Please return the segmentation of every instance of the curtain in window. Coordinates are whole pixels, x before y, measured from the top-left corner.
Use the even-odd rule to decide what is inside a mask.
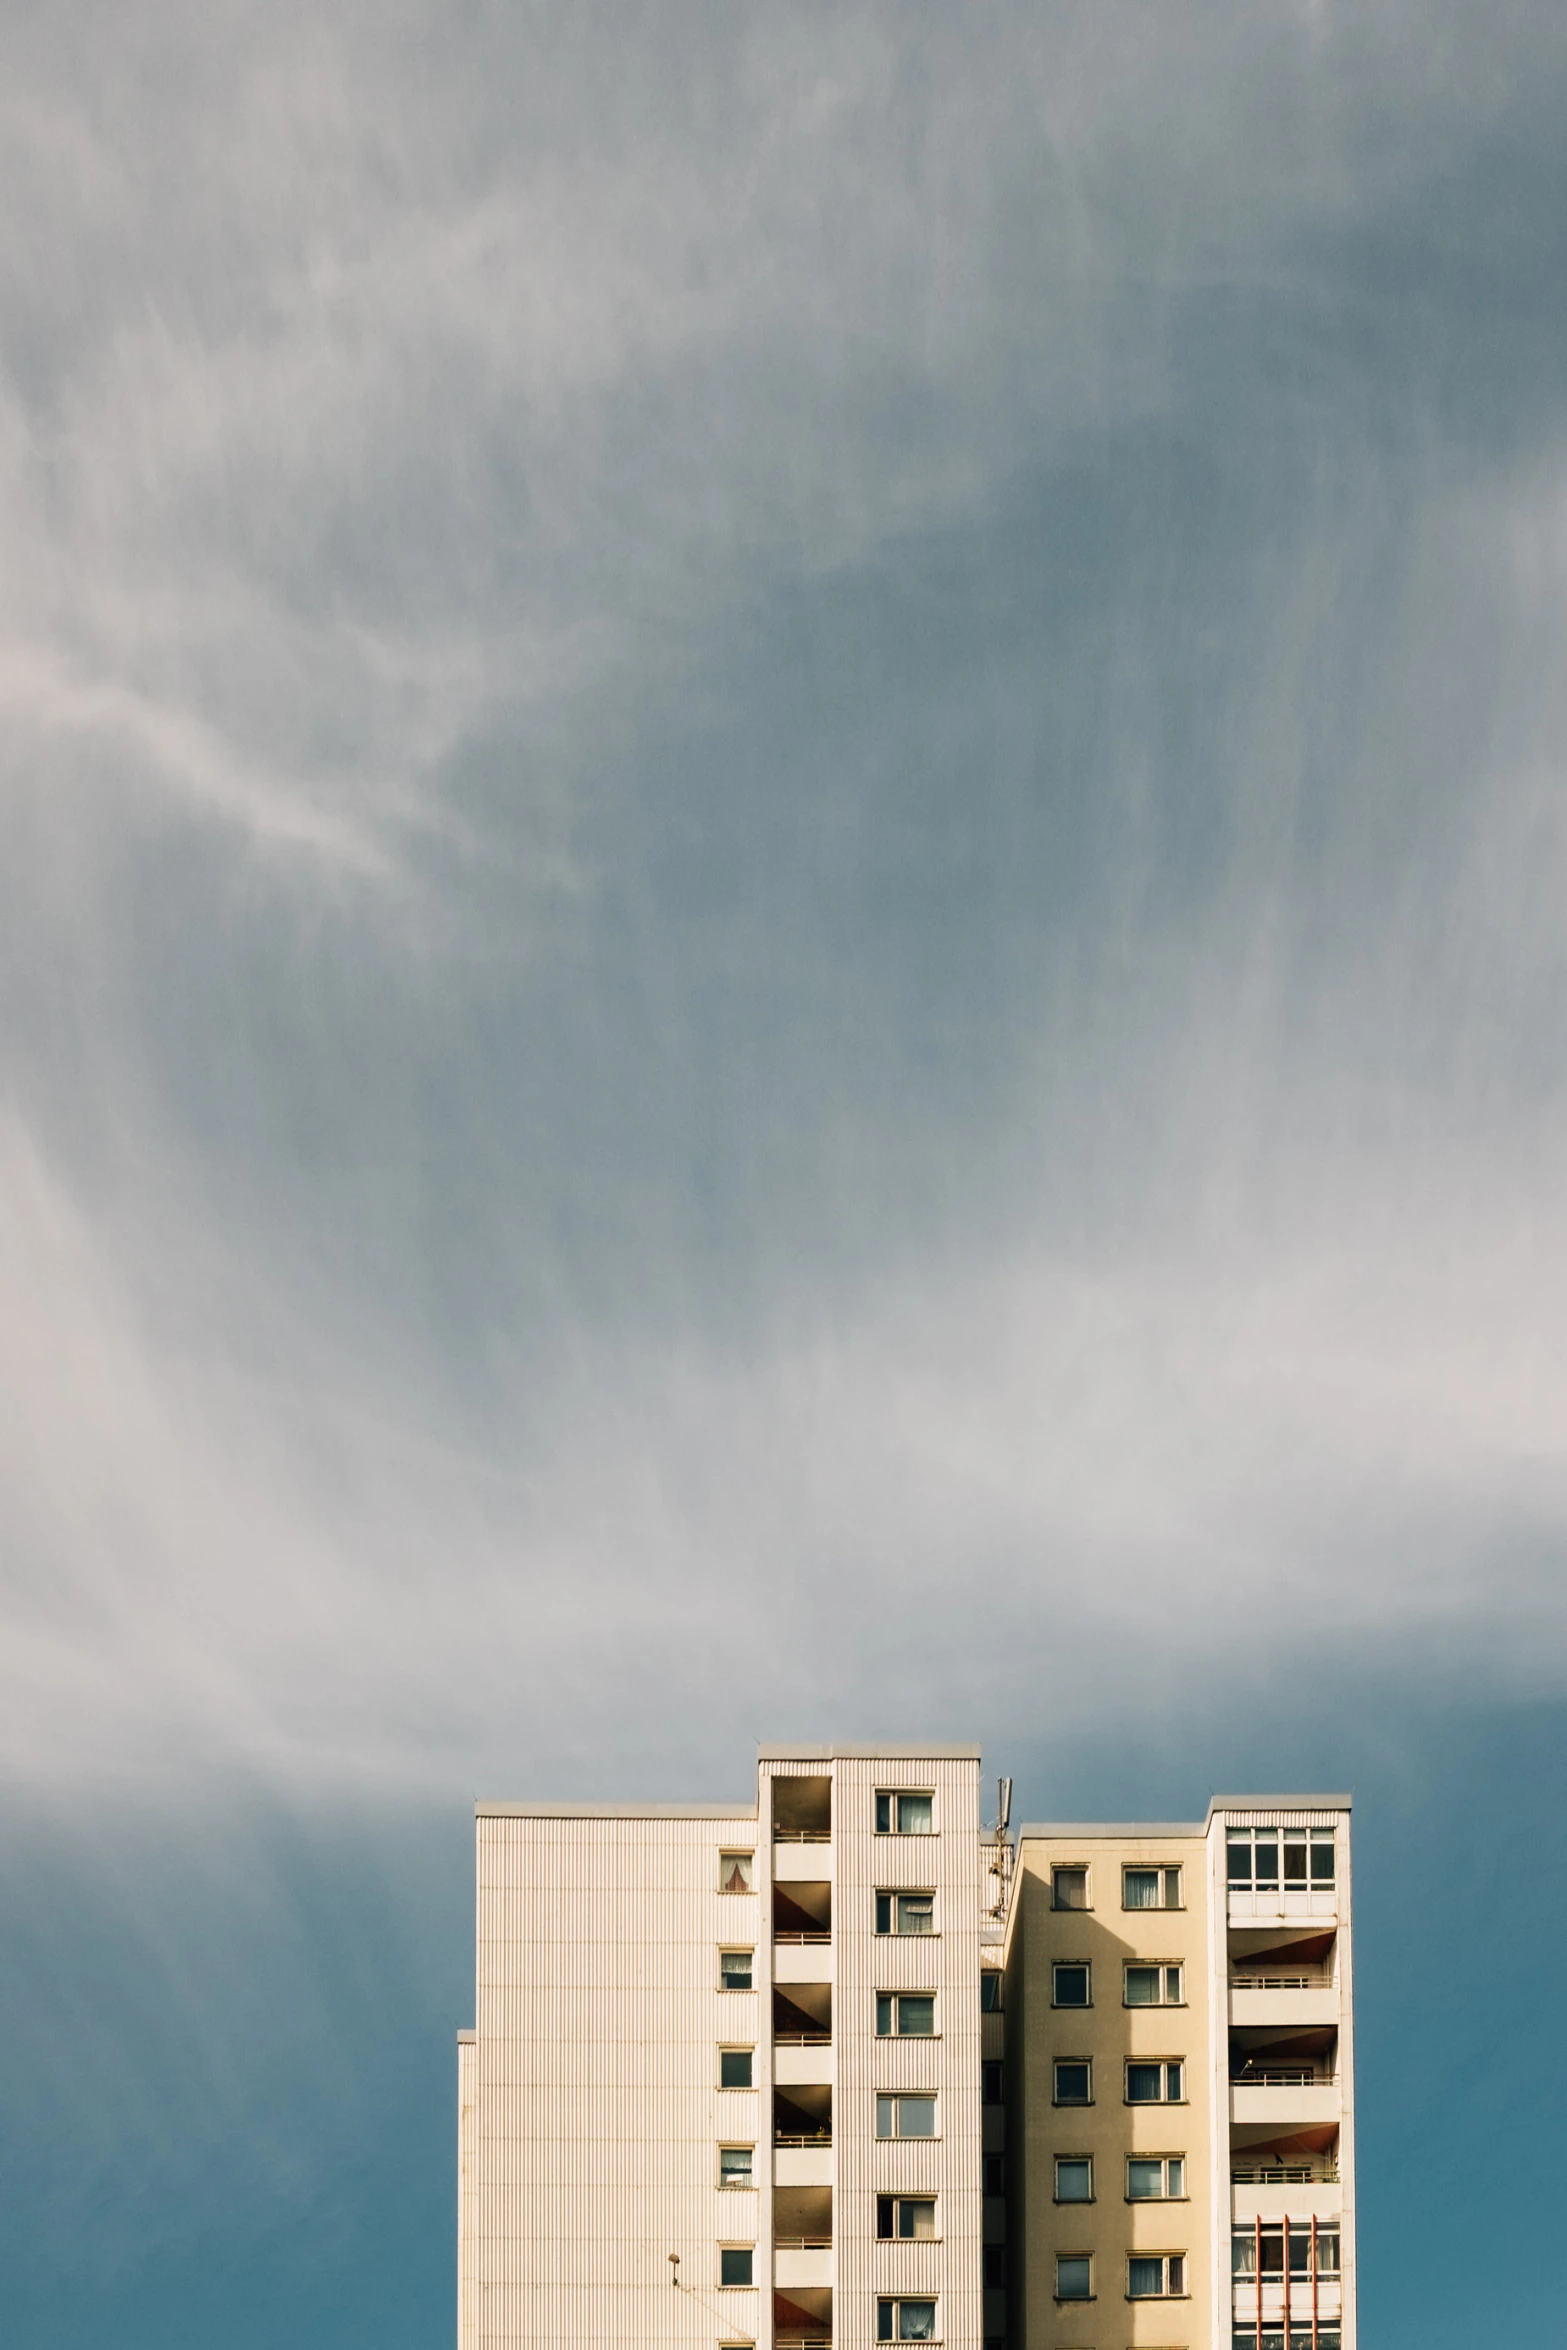
[[[936,2304],[932,2301],[905,2301],[899,2303],[899,2339],[906,2341],[930,2341],[936,2338]]]
[[[1164,2269],[1162,2258],[1132,2258],[1129,2264],[1129,2293],[1132,2298],[1157,2296],[1163,2293]]]

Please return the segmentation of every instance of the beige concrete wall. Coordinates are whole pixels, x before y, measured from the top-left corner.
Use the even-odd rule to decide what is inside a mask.
[[[1210,2087],[1213,2060],[1210,1985],[1209,1881],[1206,1840],[1200,1828],[1154,1834],[1029,1836],[1020,1840],[1009,1932],[1007,1983],[1012,2205],[1020,2238],[1013,2262],[1014,2333],[1022,2350],[1096,2350],[1208,2344],[1214,2339],[1213,2267],[1215,2164]],[[1187,2258],[1188,2299],[1134,2304],[1127,2300],[1127,2260],[1133,2253],[1180,2252]],[[1130,2204],[1125,2191],[1128,2155],[1181,2155],[1187,2165],[1185,2202]],[[1183,2104],[1133,2107],[1125,2102],[1124,2067],[1127,2057],[1180,2059],[1185,2067]],[[1129,1962],[1182,1964],[1186,2004],[1176,2008],[1129,2008],[1123,2004],[1123,1968]],[[1180,1865],[1184,1908],[1130,1912],[1122,1908],[1122,1867]],[[1056,2057],[1087,2057],[1093,2065],[1093,2103],[1087,2108],[1057,2108],[1052,2100]],[[1056,2304],[1055,2254],[1083,2252],[1095,2260],[1093,2303]],[[1094,2202],[1088,2206],[1055,2204],[1055,2156],[1090,2155],[1094,2164]],[[1052,1968],[1057,1961],[1091,1965],[1093,2004],[1086,2012],[1052,2007]],[[1054,1866],[1089,1866],[1091,1908],[1057,1912],[1051,1904]]]

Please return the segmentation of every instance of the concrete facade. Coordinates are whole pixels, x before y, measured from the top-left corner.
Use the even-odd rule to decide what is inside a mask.
[[[458,2350],[680,2343],[732,2350],[923,2339],[972,2350],[1285,2350],[1348,2350],[1355,2344],[1349,1814],[1346,1798],[1217,1799],[1201,1824],[1025,1827],[1012,1842],[980,1824],[978,1749],[774,1745],[760,1751],[756,1803],[739,1807],[479,1806],[476,2029],[459,2036]]]

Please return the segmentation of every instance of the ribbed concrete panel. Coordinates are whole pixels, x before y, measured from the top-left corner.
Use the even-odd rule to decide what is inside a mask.
[[[476,2179],[476,2112],[475,2101],[476,2055],[474,2034],[466,2031],[458,2036],[458,2350],[479,2350],[479,2298],[477,2286]]]
[[[878,2294],[907,2292],[939,2297],[941,2338],[950,2350],[980,2350],[982,2339],[979,1987],[980,1859],[976,1760],[903,1754],[891,1761],[862,1756],[834,1763],[837,1866],[835,2051],[838,2073],[835,2107],[838,2182],[835,2341],[844,2350],[870,2350]],[[928,2142],[879,2143],[875,2134],[877,2092],[899,2089],[930,2091],[938,2097],[938,2139]],[[879,2040],[875,2032],[875,1993],[900,1989],[935,1992],[940,2036],[922,2043]],[[939,2243],[877,2243],[875,2195],[888,2192],[936,2195]],[[938,1932],[929,1937],[878,1937],[874,1932],[875,1892],[900,1888],[934,1892]],[[937,1833],[929,1837],[877,1836],[874,1795],[887,1788],[933,1792]]]

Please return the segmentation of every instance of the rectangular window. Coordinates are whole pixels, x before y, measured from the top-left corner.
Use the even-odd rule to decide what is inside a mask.
[[[1181,1907],[1181,1871],[1179,1867],[1128,1867],[1123,1872],[1123,1907],[1128,1910],[1147,1909],[1177,1909]]]
[[[1155,2062],[1128,2062],[1126,2066],[1126,2103],[1183,2102],[1183,2064],[1179,2061]]]
[[[934,1897],[931,1893],[877,1892],[875,1896],[875,1929],[878,1934],[931,1935],[934,1930]]]
[[[727,2287],[750,2287],[753,2282],[754,2248],[748,2247],[721,2247],[720,2252],[720,2285]]]
[[[719,2149],[719,2182],[721,2187],[749,2188],[754,2184],[753,2167],[753,2150],[750,2146],[740,2147],[724,2147]]]
[[[980,1980],[981,1992],[980,2004],[982,2013],[1002,2012],[1002,2000],[1003,1978],[999,1969],[982,1969]]]
[[[746,1950],[721,1950],[719,1957],[721,1990],[748,1991],[754,1988],[753,1971],[753,1952]]]
[[[878,1994],[876,2000],[876,2032],[879,2037],[891,2036],[928,2038],[934,2036],[934,1996],[927,1994]]]
[[[1128,2297],[1134,2299],[1165,2297],[1184,2297],[1186,2291],[1184,2254],[1168,2254],[1148,2257],[1133,2257],[1128,2264]]]
[[[1128,2006],[1183,2005],[1182,1968],[1178,1965],[1160,1966],[1138,1964],[1125,1967],[1124,2004]]]
[[[719,1890],[727,1894],[748,1894],[754,1890],[754,1854],[749,1851],[727,1851],[719,1855]]]
[[[1006,2174],[1005,2157],[999,2153],[982,2157],[982,2194],[992,2198],[1005,2196],[1006,2191]]]
[[[878,1791],[876,1795],[876,1830],[877,1834],[929,1835],[934,1832],[933,1795],[929,1792]]]
[[[1085,1866],[1058,1867],[1052,1870],[1053,1907],[1058,1910],[1085,1910],[1089,1907],[1088,1894],[1088,1872]]]
[[[1284,2275],[1285,2251],[1283,2222],[1269,2220],[1258,2230],[1254,2224],[1235,2227],[1232,2240],[1232,2267],[1236,2280],[1255,2283],[1260,2245],[1262,2282],[1281,2283]],[[1293,2280],[1309,2280],[1312,2275],[1312,2234],[1310,2220],[1292,2222],[1289,2233],[1289,2273]],[[1337,2279],[1340,2265],[1340,2240],[1337,2225],[1319,2225],[1316,2236],[1316,2276]]]
[[[1184,2158],[1179,2156],[1129,2158],[1127,2168],[1127,2199],[1132,2201],[1185,2199]]]
[[[936,2098],[932,2095],[916,2094],[912,2095],[878,2095],[876,2102],[876,2134],[879,2139],[932,2139],[936,2134]]]
[[[1087,2156],[1058,2156],[1055,2160],[1055,2199],[1057,2203],[1087,2203],[1094,2200],[1092,2159]]]
[[[1085,2059],[1057,2059],[1054,2064],[1054,2103],[1060,2106],[1090,2104],[1092,2100],[1090,2061]]]
[[[882,2195],[877,2197],[877,2234],[880,2239],[934,2240],[936,2233],[936,2203],[934,2198],[916,2198]]]
[[[982,2282],[986,2290],[1006,2290],[1008,2281],[1008,2269],[1007,2246],[1003,2243],[991,2243],[983,2246]]]
[[[991,2060],[982,2065],[982,2106],[999,2106],[1005,2103],[1005,2080],[1003,2063]]]
[[[1092,2285],[1092,2261],[1089,2255],[1063,2255],[1056,2257],[1056,2300],[1064,2302],[1089,2300],[1093,2298]]]
[[[1334,1831],[1331,1827],[1283,1830],[1271,1827],[1248,1829],[1231,1827],[1227,1832],[1227,1877],[1231,1888],[1276,1891],[1282,1883],[1286,1891],[1333,1888],[1336,1880]]]
[[[877,2341],[933,2341],[937,2340],[935,2300],[922,2299],[882,2299],[877,2302]]]
[[[1088,1964],[1070,1963],[1057,1963],[1053,1969],[1053,2005],[1059,2008],[1085,2008],[1091,2005],[1091,1973]]]
[[[729,2048],[720,2050],[720,2088],[749,2089],[753,2086],[753,2051],[749,2048]]]

